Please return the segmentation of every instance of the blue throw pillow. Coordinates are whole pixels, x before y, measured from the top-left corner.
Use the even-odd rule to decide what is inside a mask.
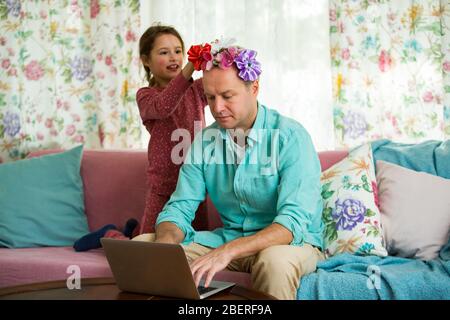
[[[47,155],[35,158],[26,159],[0,165],[0,247],[19,248],[49,246],[72,246],[75,240],[89,232],[84,206],[83,186],[80,171],[82,152],[83,147],[79,146],[67,151],[56,154]]]

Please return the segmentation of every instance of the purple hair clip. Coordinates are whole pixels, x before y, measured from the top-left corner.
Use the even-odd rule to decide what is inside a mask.
[[[234,60],[239,71],[239,77],[246,81],[252,81],[256,80],[261,73],[261,65],[256,59],[257,52],[253,50],[243,49],[239,54]]]

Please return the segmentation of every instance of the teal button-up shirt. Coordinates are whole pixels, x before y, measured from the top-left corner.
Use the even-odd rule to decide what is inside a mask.
[[[184,245],[193,241],[202,245],[214,248],[237,238],[251,235],[274,223],[278,223],[292,232],[293,238],[292,245],[302,245],[306,243],[322,248],[322,241],[323,224],[321,218],[323,206],[321,195],[320,175],[321,171],[319,159],[309,135],[302,125],[292,119],[283,116],[275,111],[258,104],[257,117],[247,139],[244,157],[239,164],[235,161],[234,144],[229,134],[216,123],[206,128],[196,136],[181,168],[176,189],[158,217],[157,224],[167,221],[176,224],[185,234]],[[224,227],[209,231],[195,231],[191,225],[198,206],[205,198],[207,193],[220,214]]]

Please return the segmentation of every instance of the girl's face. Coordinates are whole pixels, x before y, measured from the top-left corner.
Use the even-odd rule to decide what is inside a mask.
[[[153,75],[158,86],[164,87],[181,72],[183,61],[183,49],[180,40],[175,36],[171,34],[162,34],[155,39],[154,45],[147,59],[143,59],[143,64],[148,67],[149,67]]]

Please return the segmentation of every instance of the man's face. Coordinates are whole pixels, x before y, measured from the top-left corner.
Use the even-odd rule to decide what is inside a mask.
[[[203,84],[204,90],[212,115],[221,127],[227,129],[235,129],[240,128],[244,130],[251,128],[255,119],[257,111],[257,96],[259,87],[258,80],[249,85],[239,78],[235,68],[222,69],[215,67],[208,71],[204,71],[203,78]]]

